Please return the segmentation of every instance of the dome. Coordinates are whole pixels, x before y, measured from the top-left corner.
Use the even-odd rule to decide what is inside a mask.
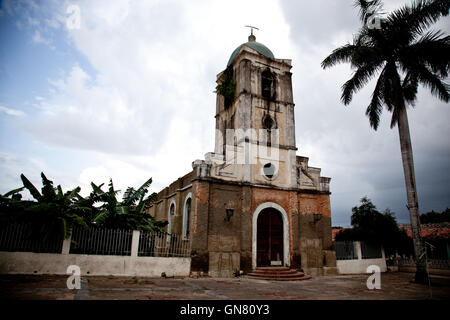
[[[235,49],[231,55],[227,64],[227,67],[232,64],[233,61],[238,53],[242,47],[243,46],[247,46],[255,50],[259,53],[269,58],[274,59],[274,55],[271,51],[271,50],[261,43],[255,41],[256,38],[252,35],[250,36],[249,37],[249,41],[243,44],[242,44]]]

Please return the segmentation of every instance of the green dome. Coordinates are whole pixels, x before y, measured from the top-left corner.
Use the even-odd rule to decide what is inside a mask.
[[[253,40],[252,42],[250,38],[249,41],[241,45],[235,49],[231,55],[227,64],[227,67],[232,64],[233,61],[243,45],[245,45],[255,50],[259,53],[269,58],[275,59],[274,55],[269,48],[268,48],[264,45],[258,42],[254,41]]]

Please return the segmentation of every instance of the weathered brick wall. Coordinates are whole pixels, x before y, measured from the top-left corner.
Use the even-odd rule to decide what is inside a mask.
[[[242,190],[241,186],[235,185],[225,185],[213,183],[210,186],[210,198],[209,215],[208,238],[209,264],[209,271],[212,276],[231,276],[235,269],[240,270],[241,234],[241,224]],[[232,217],[227,217],[226,209],[233,209]]]
[[[299,226],[300,238],[301,243],[300,248],[302,260],[302,266],[304,269],[309,268],[334,267],[336,266],[335,256],[332,248],[331,229],[331,214],[329,194],[321,193],[300,193],[298,198],[300,211],[300,222]]]
[[[192,189],[193,197],[192,201],[191,230],[191,270],[196,271],[207,272],[209,264],[208,243],[209,206],[210,192],[210,186],[208,181],[196,180],[193,184]]]
[[[155,201],[147,212],[158,220],[163,221],[168,221],[169,207],[173,200],[175,203],[175,216],[173,217],[172,232],[174,234],[181,234],[183,221],[184,205],[186,198],[191,191],[192,193],[192,187],[188,186],[192,184],[193,175],[193,171],[179,178],[158,193]]]
[[[193,272],[199,271],[208,272],[213,276],[232,276],[233,271],[238,270],[250,271],[252,267],[252,223],[253,215],[257,207],[263,203],[272,202],[282,206],[286,212],[289,222],[289,265],[294,268],[303,269],[330,267],[335,267],[335,260],[331,242],[331,218],[329,194],[308,192],[304,193],[297,190],[285,190],[252,186],[244,184],[225,183],[209,179],[197,179],[192,182],[192,187],[180,190],[186,187],[187,183],[177,184],[171,184],[165,192],[165,197],[174,193],[174,197],[164,198],[155,206],[154,211],[158,212],[158,207],[166,219],[171,199],[176,200],[177,212],[172,231],[181,234],[182,230],[184,202],[188,193],[192,193],[190,230],[191,234],[192,262],[191,268]],[[233,215],[227,221],[226,208],[233,209]]]

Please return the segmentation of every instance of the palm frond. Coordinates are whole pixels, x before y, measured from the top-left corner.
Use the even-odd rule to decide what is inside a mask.
[[[140,198],[139,201],[138,206],[137,204],[136,209],[135,211],[139,214],[141,214],[143,210],[144,206],[145,208],[146,202],[144,200],[145,193],[143,193]],[[147,190],[146,191],[147,193]]]
[[[105,210],[101,210],[94,218],[92,222],[95,224],[101,224],[106,220],[109,215],[109,214],[108,210],[104,209]]]
[[[6,198],[20,192],[24,190],[25,187],[21,187],[10,191],[3,195],[3,197],[7,197]]]
[[[371,126],[374,130],[377,130],[379,123],[381,114],[383,109],[384,95],[384,90],[385,78],[384,80],[385,73],[383,69],[378,79],[374,90],[372,94],[372,98],[370,103],[366,110],[365,115],[369,117],[369,122]]]
[[[378,65],[364,65],[366,66],[359,67],[354,73],[353,77],[346,82],[342,87],[342,91],[341,100],[347,106],[351,101],[354,93],[361,89],[365,85],[369,82],[369,80],[373,77],[380,66]]]
[[[72,221],[72,225],[74,223],[79,226],[83,227],[84,229],[88,229],[89,227],[84,219],[78,215],[74,213],[71,213],[67,215]]]
[[[91,181],[91,186],[94,192],[95,193],[99,195],[104,194],[104,191],[100,188],[104,185],[102,184],[98,186],[96,185],[92,182]]]
[[[403,95],[406,102],[411,105],[414,106],[417,95],[418,89],[418,79],[412,72],[408,72],[403,81],[402,86]]]
[[[63,199],[64,195],[64,193],[63,193],[61,185],[58,185],[57,188],[57,198],[59,199]]]
[[[424,32],[429,27],[443,16],[447,16],[449,12],[450,4],[449,0],[417,0],[408,5],[405,5],[389,14],[386,19],[387,22],[386,27],[391,30],[402,34],[405,42],[408,42]]]
[[[145,200],[146,204],[148,202],[154,202],[156,200],[157,194],[158,193],[154,192],[148,196]]]
[[[136,191],[133,187],[128,187],[124,193],[123,197],[123,201],[124,203],[133,202],[130,199]]]
[[[384,102],[386,106],[388,111],[393,112],[397,100],[396,96],[399,94],[399,89],[401,89],[400,83],[400,79],[395,62],[390,60],[386,65],[383,71],[384,73],[384,95],[383,93]]]
[[[55,189],[53,186],[53,181],[52,181],[48,179],[47,178],[43,172],[41,172],[41,174],[42,182],[43,186],[41,190],[42,192],[42,196],[45,201],[51,201],[55,199],[56,199],[56,194]]]
[[[134,192],[128,196],[126,200],[124,198],[124,204],[129,205],[136,203],[134,202],[140,199],[141,199],[141,202],[144,196],[148,191],[148,189],[152,182],[152,178],[150,178]]]
[[[449,85],[441,80],[441,79],[425,66],[418,66],[416,69],[416,75],[419,82],[426,87],[428,87],[433,95],[437,96],[440,99],[445,102],[448,102],[450,97]]]
[[[35,199],[39,202],[42,198],[42,196],[38,190],[24,175],[25,174],[21,174],[21,179],[24,186],[30,193],[33,197]]]
[[[329,56],[322,61],[321,66],[324,69],[331,67],[339,63],[351,62],[351,59],[357,47],[356,45],[351,44],[347,44],[334,50],[333,51]]]
[[[440,74],[438,75],[443,78],[447,77],[450,66],[450,36],[446,36],[440,31],[428,31],[416,42],[406,47],[402,48],[399,52],[399,61],[404,72],[405,71],[413,71],[416,65],[426,64],[434,73]]]
[[[116,190],[115,192],[114,187],[112,179],[111,178],[108,187],[109,185],[109,191],[110,195],[114,195],[116,194]]]
[[[78,196],[78,195],[81,190],[81,189],[79,186],[70,191],[66,192],[66,194],[65,195],[67,200],[70,201]]]

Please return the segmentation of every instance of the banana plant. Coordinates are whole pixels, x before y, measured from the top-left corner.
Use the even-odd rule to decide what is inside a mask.
[[[104,226],[110,228],[116,228],[137,230],[158,231],[162,231],[167,222],[158,221],[144,211],[145,205],[154,199],[157,194],[153,193],[146,198],[145,197],[152,182],[151,177],[141,186],[137,190],[131,187],[126,188],[121,202],[117,199],[117,195],[120,191],[114,189],[112,178],[108,186],[108,191],[102,191],[102,185],[98,186],[91,182],[93,191],[90,196],[94,199],[100,199],[104,203],[99,208],[93,220],[94,225]]]
[[[69,237],[69,231],[72,226],[78,225],[88,229],[88,225],[83,217],[93,210],[88,206],[81,206],[77,201],[77,196],[80,191],[80,187],[77,187],[64,193],[60,185],[55,188],[52,181],[48,179],[42,171],[41,175],[43,187],[41,188],[41,192],[27,179],[25,175],[21,174],[21,179],[25,188],[29,191],[32,196],[36,201],[30,202],[28,206],[23,210],[23,214],[21,218],[22,222],[28,223],[32,225],[32,236],[46,239],[50,237],[57,236],[64,238]]]
[[[13,222],[17,221],[20,217],[26,206],[29,205],[29,201],[23,201],[21,193],[24,189],[24,186],[10,191],[0,196],[0,222],[2,225]]]
[[[92,192],[86,198],[80,195],[80,186],[64,193],[61,186],[54,187],[53,182],[41,172],[42,186],[40,192],[25,175],[21,174],[23,187],[12,190],[5,194],[0,196],[0,224],[15,222],[31,225],[31,232],[30,237],[44,240],[50,237],[68,238],[69,230],[74,226],[80,226],[84,228],[95,226],[118,229],[158,231],[162,231],[167,222],[158,221],[144,211],[146,204],[154,200],[157,194],[153,193],[145,197],[152,182],[151,178],[136,190],[131,187],[127,188],[121,202],[117,197],[120,191],[115,189],[111,178],[106,192],[102,188],[104,184],[97,185],[91,181]],[[35,200],[22,200],[21,192],[26,189]]]

